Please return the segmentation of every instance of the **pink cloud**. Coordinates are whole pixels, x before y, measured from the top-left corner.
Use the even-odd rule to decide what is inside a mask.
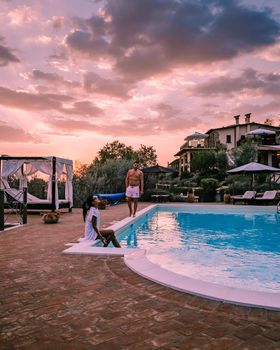
[[[52,25],[54,29],[61,29],[63,27],[65,20],[65,18],[61,16],[60,17],[58,16],[53,16],[52,19]]]
[[[261,10],[246,7],[237,2],[225,2],[213,0],[209,0],[207,4],[193,1],[139,0],[130,1],[126,0],[119,0],[116,4],[115,0],[106,0],[100,15],[93,15],[90,19],[84,20],[76,18],[75,23],[78,29],[68,34],[65,43],[69,49],[91,59],[110,58],[115,61],[115,69],[123,74],[123,76],[140,80],[168,71],[176,66],[206,64],[235,58],[246,53],[275,44],[280,33],[280,26],[273,18],[267,9]]]
[[[4,45],[4,38],[0,36],[0,67],[6,66],[11,63],[19,63],[20,61],[14,54],[12,49]]]
[[[66,114],[74,114],[94,117],[103,113],[102,109],[96,106],[90,101],[76,101],[70,96],[58,94],[33,94],[31,93],[14,91],[4,87],[0,87],[0,105],[12,108],[25,110],[32,111],[39,111],[56,110]],[[69,107],[64,107],[63,103],[67,103]]]
[[[129,91],[136,86],[133,84],[129,83],[120,79],[107,79],[102,77],[97,74],[92,72],[89,72],[84,75],[84,87],[87,92],[100,94],[104,95],[118,98],[126,100],[130,98]]]
[[[19,153],[27,150],[32,153],[32,142],[40,141],[41,135],[47,135],[50,143],[35,148],[45,151],[52,149],[84,157],[93,150],[73,148],[73,140],[80,140],[79,148],[84,146],[91,137],[95,137],[94,151],[113,138],[121,138],[129,144],[152,142],[164,159],[170,161],[187,134],[196,131],[204,132],[209,129],[233,123],[232,115],[252,112],[254,121],[262,122],[267,117],[275,119],[279,111],[278,97],[280,90],[279,73],[279,5],[276,0],[265,3],[258,0],[231,1],[213,0],[206,1],[180,0],[118,0],[84,1],[83,6],[75,0],[60,0],[49,7],[48,2],[28,1],[28,7],[17,6],[18,1],[0,1],[0,12],[14,17],[2,16],[0,47],[0,105],[2,120],[9,122],[2,124],[1,134],[11,135],[7,139],[20,139]],[[28,122],[29,130],[24,134],[21,129]]]
[[[49,89],[47,87],[51,87],[52,90],[56,89],[59,91],[60,88],[63,87],[67,88],[71,91],[72,88],[81,88],[82,86],[81,82],[67,80],[57,73],[42,72],[41,70],[35,69],[28,75],[29,78],[34,80],[43,82],[46,85],[41,88]],[[44,89],[40,89],[41,93]]]
[[[1,143],[41,143],[41,140],[39,136],[28,132],[20,128],[8,125],[8,123],[1,121],[0,120],[0,125]]]
[[[49,110],[54,109],[58,110],[62,109],[62,102],[73,100],[69,96],[57,95],[39,94],[35,94],[24,92],[18,92],[4,87],[0,87],[0,104],[4,106],[14,108],[32,111],[41,110]]]
[[[109,135],[114,137],[121,136],[138,136],[159,135],[167,133],[171,133],[181,131],[183,126],[186,125],[186,128],[190,124],[193,126],[201,124],[201,119],[196,117],[186,120],[181,114],[179,110],[165,104],[161,104],[152,108],[156,115],[141,116],[141,117],[132,116],[131,119],[116,120],[103,118],[101,117],[94,122],[87,120],[59,117],[48,118],[45,122],[50,128],[59,132],[77,134],[75,133],[88,132],[93,132],[105,135]]]
[[[230,74],[216,78],[211,79],[204,83],[198,85],[193,89],[194,93],[198,93],[202,95],[208,96],[215,95],[225,95],[243,92],[245,91],[249,92],[258,93],[263,96],[264,95],[279,95],[280,91],[280,73],[264,73],[258,72],[251,68],[247,68],[249,69],[244,70],[240,76],[234,77]]]

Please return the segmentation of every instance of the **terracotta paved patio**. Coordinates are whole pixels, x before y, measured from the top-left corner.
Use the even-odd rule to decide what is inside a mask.
[[[117,349],[143,350],[148,349],[212,349],[275,350],[280,348],[280,312],[274,312],[235,306],[207,300],[175,291],[146,280],[129,270],[120,258],[67,255],[62,254],[66,243],[75,240],[82,235],[83,227],[80,209],[75,209],[72,214],[66,213],[58,225],[44,225],[39,215],[29,215],[27,226],[0,233],[0,349],[52,350]],[[124,203],[101,212],[104,227],[127,216],[127,208]]]

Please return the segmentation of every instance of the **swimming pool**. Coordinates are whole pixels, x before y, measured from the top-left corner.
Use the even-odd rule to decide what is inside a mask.
[[[121,242],[122,248],[104,248],[91,241],[84,241],[78,244],[70,243],[71,247],[62,252],[66,254],[78,254],[116,256],[124,257],[124,262],[129,268],[143,277],[177,290],[219,301],[280,311],[280,278],[279,265],[280,255],[279,251],[280,233],[280,214],[276,214],[276,207],[190,204],[154,204],[137,212],[136,218],[127,217],[107,228],[113,229]]]
[[[280,215],[276,213],[275,209],[250,207],[231,208],[223,206],[212,206],[157,207],[148,213],[136,223],[131,225],[117,237],[123,247],[145,249],[148,260],[163,268],[185,276],[223,285],[257,291],[280,292]]]

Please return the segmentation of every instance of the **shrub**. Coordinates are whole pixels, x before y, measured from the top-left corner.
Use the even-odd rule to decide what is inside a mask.
[[[216,189],[218,185],[218,183],[217,179],[211,178],[205,178],[200,180],[202,181],[200,182],[202,189],[199,191],[199,195],[200,201],[207,202],[212,202],[216,200]]]
[[[250,190],[251,186],[251,184],[250,179],[244,177],[243,181],[239,181],[233,182],[230,186],[229,185],[231,194],[236,195],[244,194],[245,191]]]
[[[182,172],[180,176],[180,179],[187,179],[191,177],[192,176],[191,173],[190,173],[186,171],[184,172]]]
[[[88,166],[84,166],[82,170],[78,173],[73,175],[73,184],[74,206],[77,207],[81,207],[85,199],[89,195],[93,193],[112,193],[125,192],[125,179],[128,169],[130,169],[132,165],[132,162],[126,159],[114,160],[116,159],[108,159],[103,163],[99,163],[96,165],[92,164]]]
[[[187,202],[187,199],[179,195],[171,195],[170,200],[170,201],[175,202]]]
[[[188,187],[178,187],[180,186],[171,188],[171,192],[175,195],[183,193],[183,194],[187,194],[189,192],[190,188]]]
[[[175,186],[180,184],[180,178],[178,177],[174,178],[176,179],[171,180],[171,184]]]

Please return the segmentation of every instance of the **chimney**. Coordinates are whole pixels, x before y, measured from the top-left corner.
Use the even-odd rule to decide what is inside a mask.
[[[234,116],[236,123],[236,125],[239,125],[239,121],[240,115],[235,115],[237,116]]]
[[[247,113],[246,115],[245,113],[245,123],[250,123],[250,119],[251,113]]]

